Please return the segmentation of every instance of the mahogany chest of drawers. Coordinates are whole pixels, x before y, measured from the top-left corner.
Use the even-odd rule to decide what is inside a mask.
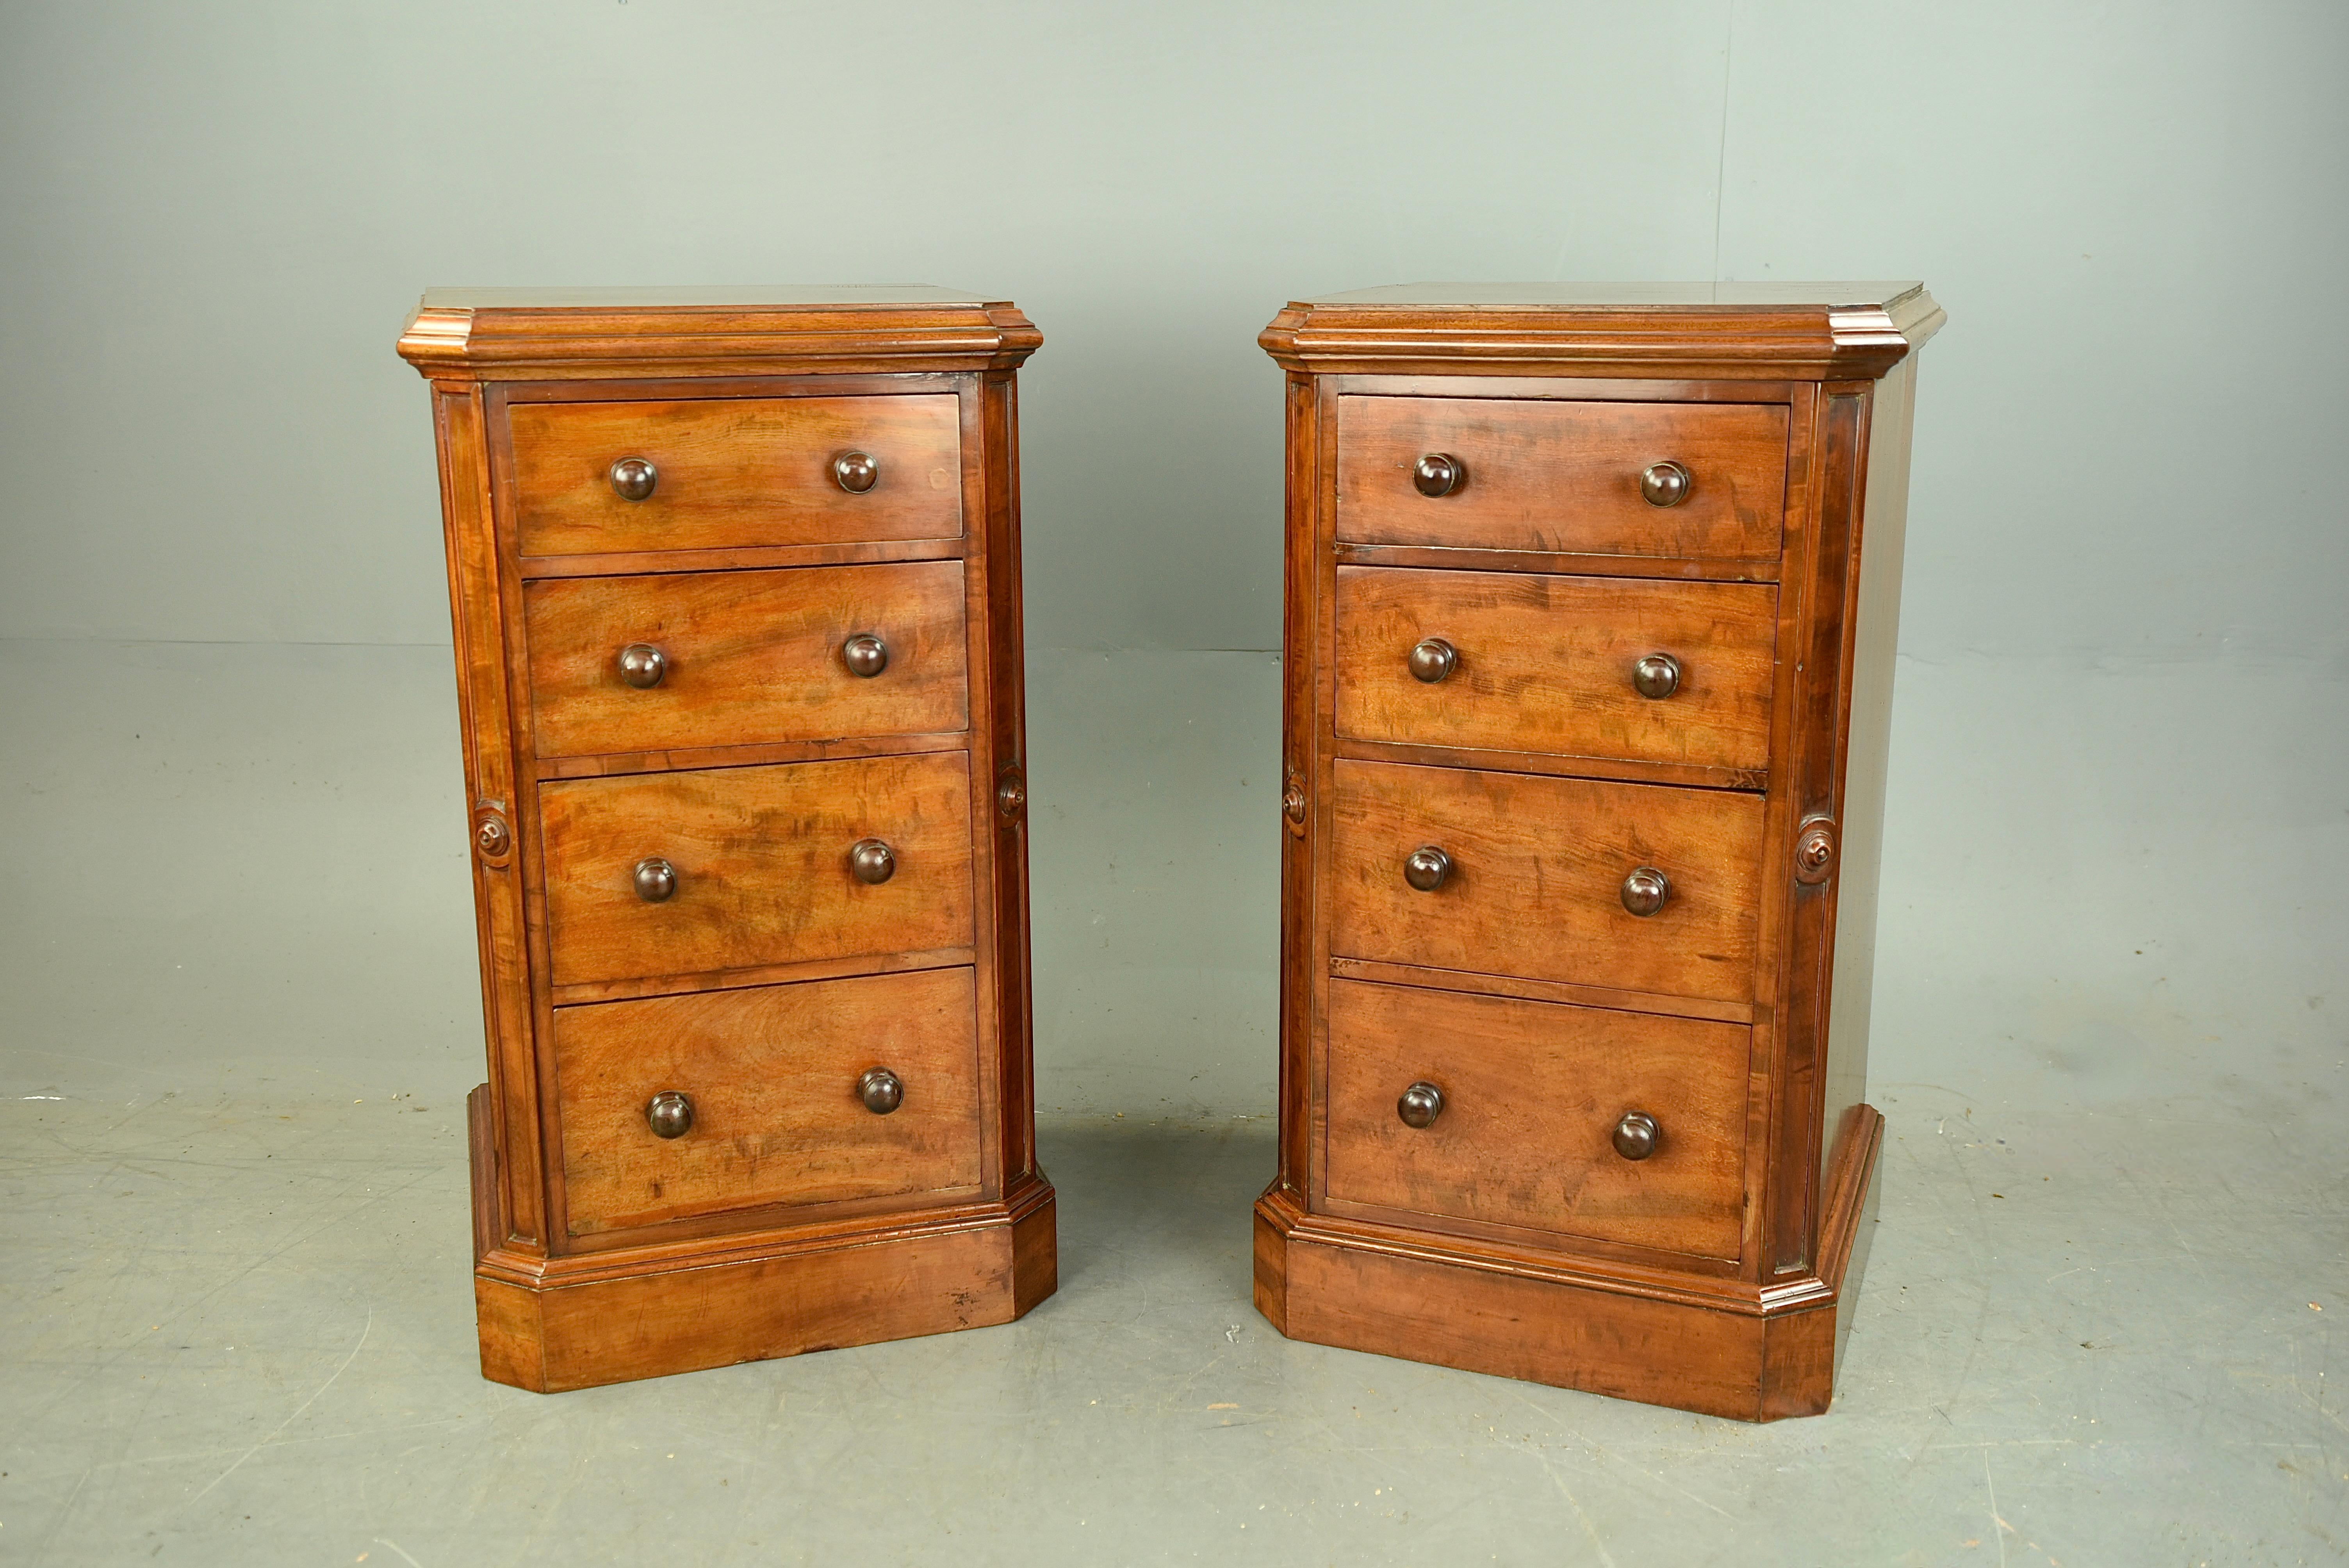
[[[1865,1253],[1882,1117],[1864,1101],[1872,944],[1916,351],[1943,315],[1918,284],[1425,285],[1292,304],[1261,337],[1288,376],[1280,1171],[1256,1210],[1256,1302],[1287,1336],[1756,1420],[1824,1410]]]
[[[819,292],[440,292],[427,295],[398,346],[431,385],[453,612],[490,1074],[471,1099],[478,1323],[486,1377],[549,1391],[1014,1319],[1056,1288],[1053,1191],[1033,1160],[1015,374],[1041,337],[1016,308],[937,290]]]

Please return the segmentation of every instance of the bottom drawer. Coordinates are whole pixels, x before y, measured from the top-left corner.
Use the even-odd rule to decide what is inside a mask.
[[[1740,1254],[1750,1027],[1740,1025],[1339,980],[1331,983],[1328,1033],[1326,1194],[1330,1200],[1425,1218],[1470,1220],[1727,1260]],[[1636,1111],[1656,1123],[1652,1153],[1628,1159],[1614,1145],[1618,1124]],[[1441,1106],[1426,1127],[1406,1125],[1398,1100],[1422,1082],[1437,1089]]]
[[[942,1198],[975,1194],[981,1181],[974,975],[965,967],[561,1007],[554,1012],[554,1044],[568,1225],[573,1235],[758,1206],[931,1194]],[[867,1107],[861,1080],[876,1067],[895,1076],[902,1101],[885,1114]],[[669,1101],[666,1127],[687,1126],[673,1138],[657,1135],[648,1108],[660,1094],[683,1095],[689,1119]]]

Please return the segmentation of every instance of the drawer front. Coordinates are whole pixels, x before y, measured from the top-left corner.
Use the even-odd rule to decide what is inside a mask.
[[[1339,399],[1337,534],[1340,540],[1358,542],[1681,558],[1721,558],[1775,563],[1780,549],[1787,444],[1787,410],[1784,406],[1407,397],[1350,396]],[[1643,496],[1643,473],[1666,461],[1680,464],[1692,482],[1676,504],[1653,505]],[[1414,467],[1425,454],[1446,454],[1464,471],[1451,492],[1430,498],[1415,486]]]
[[[783,963],[876,956],[968,946],[973,940],[972,854],[968,758],[960,752],[561,781],[540,786],[547,920],[555,985],[698,975]],[[852,871],[852,848],[869,839],[887,844],[895,861],[887,880],[869,884]],[[667,862],[675,884],[666,898],[650,903],[636,891],[645,861]]]
[[[509,408],[520,553],[528,556],[959,537],[962,533],[958,399],[952,393],[864,397],[513,404]],[[845,490],[835,474],[835,459],[862,452],[878,464],[874,482],[860,493]],[[615,488],[613,467],[631,458],[652,465],[650,492],[632,500]]]
[[[1718,1258],[1739,1255],[1750,1028],[1706,1021],[1342,981],[1332,984],[1329,1015],[1327,1191],[1330,1199],[1428,1216],[1478,1221]],[[1657,1138],[1645,1158],[1627,1160],[1613,1143],[1617,1126],[1631,1112],[1653,1119]],[[1397,1101],[1414,1083],[1433,1084],[1442,1098],[1434,1120],[1421,1128],[1403,1123]]]
[[[1764,800],[1754,794],[1340,760],[1334,766],[1331,942],[1333,956],[1516,976],[1654,994],[1740,1002],[1753,999]],[[1668,886],[1661,908],[1642,917],[1626,908],[1626,880],[1638,871],[1661,872]],[[1449,869],[1432,892],[1412,885],[1405,862],[1424,846],[1442,851]]]
[[[1776,603],[1774,586],[1342,566],[1336,575],[1336,727],[1341,737],[1382,742],[1498,749],[1745,769],[1763,769],[1768,763]],[[1413,652],[1440,644],[1414,674]],[[1656,697],[1641,693],[1642,660],[1650,688],[1670,688]]]
[[[975,997],[968,967],[556,1008],[554,1038],[570,1233],[575,1234],[757,1206],[976,1192],[980,1181]],[[655,1135],[647,1110],[655,1095],[684,1095],[691,1123],[675,1138]],[[896,1109],[876,1115],[859,1095],[865,1073],[885,1068],[903,1087]]]
[[[545,758],[845,737],[959,732],[968,727],[965,577],[960,561],[897,564],[535,581],[524,586],[524,607],[538,755]],[[851,638],[879,640],[878,673],[857,674],[851,658],[870,668],[873,645]],[[631,668],[624,669],[621,655],[633,648]]]

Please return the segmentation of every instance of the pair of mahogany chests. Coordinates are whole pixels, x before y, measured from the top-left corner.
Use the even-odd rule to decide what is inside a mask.
[[[1864,1254],[1881,1119],[1862,1096],[1915,350],[1943,318],[1915,284],[1411,286],[1293,304],[1261,337],[1288,377],[1279,1171],[1255,1212],[1256,1304],[1286,1336],[1752,1419],[1824,1410]],[[486,1376],[547,1391],[1012,1320],[1056,1288],[1053,1195],[1033,1146],[1015,372],[1041,337],[1014,306],[940,290],[435,292],[399,342],[432,387],[455,633],[490,1076],[471,1099],[478,1320]]]

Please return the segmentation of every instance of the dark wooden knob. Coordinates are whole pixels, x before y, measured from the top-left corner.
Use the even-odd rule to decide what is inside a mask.
[[[1633,684],[1640,695],[1651,699],[1669,698],[1678,690],[1682,673],[1678,662],[1671,655],[1658,653],[1642,657],[1634,665]]]
[[[1414,645],[1407,657],[1408,666],[1413,676],[1423,683],[1434,684],[1444,680],[1455,669],[1458,659],[1457,650],[1444,638],[1428,638]]]
[[[622,499],[631,501],[640,501],[649,497],[656,488],[657,474],[653,462],[639,457],[627,457],[616,461],[610,468],[608,477],[612,488]]]
[[[1433,892],[1443,886],[1454,870],[1454,863],[1447,852],[1439,847],[1430,845],[1418,848],[1406,857],[1403,867],[1404,878],[1410,886],[1421,892]]]
[[[885,643],[876,634],[862,633],[851,636],[843,642],[841,657],[851,674],[868,678],[878,676],[887,667],[889,656]]]
[[[1432,1083],[1419,1081],[1408,1086],[1397,1101],[1398,1118],[1406,1125],[1414,1129],[1423,1129],[1432,1125],[1442,1112],[1444,1102],[1443,1091]]]
[[[859,1097],[868,1110],[877,1115],[888,1115],[903,1104],[904,1091],[902,1080],[892,1070],[876,1066],[864,1073],[859,1082]]]
[[[626,685],[637,689],[647,689],[658,686],[666,674],[666,656],[658,647],[644,644],[632,644],[620,651],[617,660],[620,676]]]
[[[894,875],[895,866],[894,853],[887,843],[878,839],[867,838],[857,841],[849,851],[849,862],[853,873],[861,882],[874,885],[885,882]]]
[[[847,492],[860,494],[870,491],[877,482],[878,473],[877,459],[863,451],[851,450],[836,455],[832,463],[833,474],[841,489]]]
[[[1620,895],[1623,907],[1633,915],[1642,917],[1652,916],[1663,907],[1670,895],[1670,881],[1663,872],[1652,867],[1640,867],[1630,872],[1623,882]]]
[[[1660,1136],[1660,1126],[1653,1117],[1642,1111],[1631,1110],[1624,1114],[1612,1131],[1611,1140],[1614,1148],[1620,1156],[1630,1161],[1644,1161],[1656,1150]]]
[[[638,897],[648,903],[665,902],[675,893],[678,882],[678,873],[672,863],[664,859],[656,857],[639,861],[633,870],[633,885]]]
[[[1668,507],[1679,504],[1686,499],[1692,488],[1692,479],[1688,469],[1677,461],[1666,460],[1651,465],[1643,470],[1641,477],[1641,495],[1648,503],[1659,507]]]
[[[662,1091],[652,1097],[646,1108],[646,1119],[649,1129],[658,1138],[672,1140],[680,1137],[691,1130],[695,1119],[692,1103],[688,1096],[681,1091]]]
[[[1454,493],[1465,480],[1464,465],[1451,454],[1429,453],[1422,456],[1414,466],[1413,475],[1414,486],[1423,496],[1436,498]]]

